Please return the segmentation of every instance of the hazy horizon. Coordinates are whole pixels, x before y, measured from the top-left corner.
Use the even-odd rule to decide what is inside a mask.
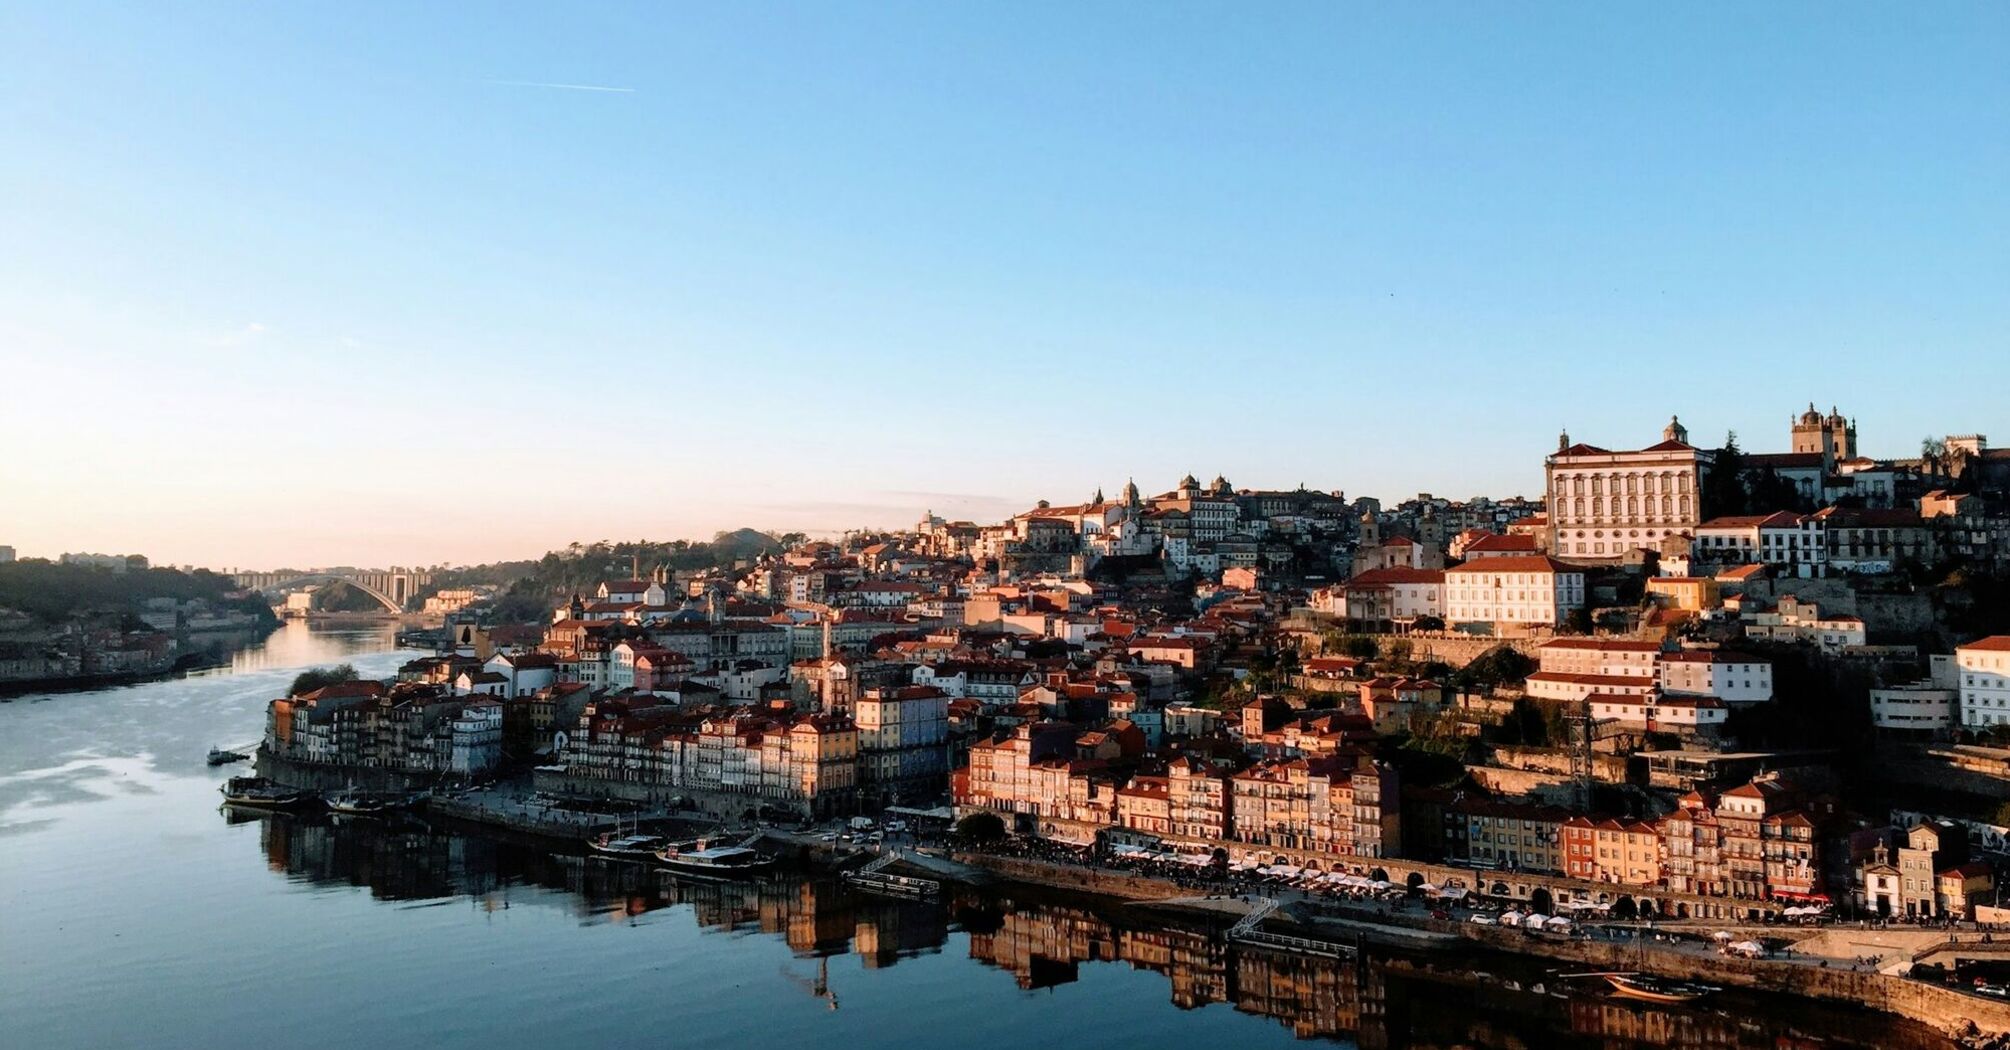
[[[675,8],[666,5],[272,8],[216,3],[105,5],[83,1],[10,12],[0,88],[0,349],[0,541],[31,557],[92,550],[210,566],[478,563],[614,536],[699,537],[739,526],[816,532],[911,523],[925,509],[980,521],[1137,482],[1161,492],[1187,471],[1248,487],[1341,489],[1352,495],[1535,496],[1559,427],[1595,444],[1639,447],[1678,412],[1698,442],[1783,451],[1789,417],[1811,399],[1859,418],[1867,454],[1909,455],[1926,434],[1997,432],[2010,379],[2010,135],[2010,7],[1474,8],[1468,5],[1085,8],[1070,5]]]

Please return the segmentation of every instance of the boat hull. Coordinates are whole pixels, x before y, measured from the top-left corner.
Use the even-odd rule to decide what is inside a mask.
[[[654,858],[662,867],[675,873],[713,879],[732,879],[753,877],[772,869],[778,863],[772,857],[742,864],[723,865],[689,861],[659,854]]]
[[[1692,1002],[1702,997],[1704,993],[1700,991],[1687,991],[1667,990],[1616,977],[1607,977],[1614,995],[1618,997],[1666,1005]]]
[[[230,795],[226,794],[223,799],[226,804],[243,807],[266,809],[289,809],[305,803],[305,795],[292,795],[271,797],[259,796]]]

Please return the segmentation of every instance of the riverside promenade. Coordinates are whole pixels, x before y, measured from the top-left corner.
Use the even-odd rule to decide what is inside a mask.
[[[1790,955],[1747,960],[1717,952],[1707,939],[1718,927],[1705,922],[1607,924],[1600,932],[1546,933],[1432,917],[1430,910],[1395,904],[1358,906],[1279,887],[1251,886],[1195,902],[1195,885],[1145,874],[1038,859],[966,851],[952,854],[956,861],[991,872],[1006,881],[1107,896],[1224,917],[1240,916],[1250,905],[1241,898],[1272,897],[1285,905],[1268,923],[1297,932],[1347,937],[1390,948],[1418,950],[1415,934],[1430,933],[1432,949],[1471,948],[1561,960],[1589,970],[1643,972],[1669,978],[1858,1006],[1910,1019],[1946,1033],[1969,1046],[2010,1047],[2010,1002],[1901,976],[1913,946],[1891,943],[1877,958],[1833,958],[1817,952],[1829,946],[1848,947],[1878,939],[1868,928],[1765,928],[1767,937],[1795,936]]]

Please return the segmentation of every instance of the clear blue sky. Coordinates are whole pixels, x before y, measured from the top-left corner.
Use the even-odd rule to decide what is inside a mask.
[[[792,6],[63,3],[0,11],[0,539],[34,555],[97,548],[214,565],[459,561],[534,554],[576,539],[703,534],[720,527],[832,528],[911,521],[925,507],[978,518],[1124,483],[1164,490],[1182,473],[1383,496],[1535,493],[1557,430],[1613,447],[1650,442],[1673,411],[1703,440],[1736,427],[1748,449],[1782,448],[1789,414],[1813,399],[1859,416],[1868,453],[1909,454],[1925,434],[1981,430],[2010,445],[2010,5],[1531,5],[807,4]]]

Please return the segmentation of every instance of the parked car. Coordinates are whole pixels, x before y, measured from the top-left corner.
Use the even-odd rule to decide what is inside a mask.
[[[1469,920],[1470,924],[1485,926],[1494,926],[1498,924],[1498,920],[1492,915],[1481,912],[1476,912],[1470,916]]]

